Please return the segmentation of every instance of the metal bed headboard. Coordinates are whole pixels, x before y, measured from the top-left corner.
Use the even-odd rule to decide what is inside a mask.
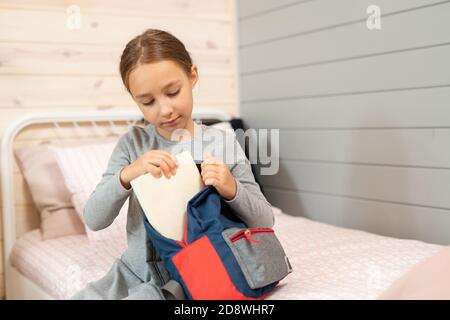
[[[96,128],[96,122],[108,122],[114,128],[114,121],[126,121],[131,126],[140,120],[146,123],[140,111],[131,109],[128,111],[113,111],[109,110],[105,111],[77,112],[56,112],[32,113],[14,120],[5,130],[2,138],[1,149],[1,178],[3,205],[3,228],[4,254],[5,272],[8,267],[10,254],[16,238],[16,220],[14,204],[14,188],[13,173],[14,153],[13,146],[14,140],[20,131],[26,127],[35,124],[51,124],[55,126],[58,131],[59,127],[58,124],[63,123],[72,123],[76,129],[79,123],[87,122],[92,124]],[[232,119],[231,115],[224,111],[199,108],[194,108],[192,115],[193,120],[200,120],[206,124],[223,121],[228,121]]]

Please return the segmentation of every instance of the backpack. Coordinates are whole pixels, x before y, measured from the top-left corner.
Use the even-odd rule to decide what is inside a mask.
[[[213,186],[208,185],[190,199],[187,205],[187,221],[182,241],[166,238],[153,228],[144,216],[144,223],[146,231],[169,274],[171,279],[179,283],[183,289],[185,297],[190,300],[205,299],[246,300],[263,299],[275,288],[278,283],[292,271],[291,265],[272,228],[249,228],[239,219]]]

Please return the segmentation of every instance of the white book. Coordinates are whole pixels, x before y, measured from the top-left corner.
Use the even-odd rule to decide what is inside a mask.
[[[179,163],[176,174],[169,179],[162,174],[161,177],[155,177],[150,173],[142,175],[130,182],[134,192],[149,222],[159,233],[168,238],[182,241],[187,215],[186,213],[188,201],[204,187],[199,171],[189,151],[185,151],[175,155]]]

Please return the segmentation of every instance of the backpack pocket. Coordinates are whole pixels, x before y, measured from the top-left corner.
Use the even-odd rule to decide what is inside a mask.
[[[172,262],[181,278],[186,288],[190,295],[189,299],[200,300],[255,300],[263,299],[264,295],[260,297],[255,297],[247,296],[239,291],[236,287],[227,270],[222,260],[208,236],[203,236],[189,244],[172,257]]]
[[[292,267],[281,244],[275,234],[273,229],[269,228],[237,228],[233,227],[222,230],[222,236],[230,248],[240,267],[250,288],[255,289],[260,288],[273,283],[278,282],[292,272]]]

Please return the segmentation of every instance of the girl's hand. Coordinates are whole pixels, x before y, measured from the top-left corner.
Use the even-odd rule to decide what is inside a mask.
[[[206,160],[201,164],[201,173],[202,179],[205,185],[213,185],[221,196],[227,200],[231,200],[235,197],[237,190],[236,180],[230,171],[227,165],[217,160],[211,156],[208,156]]]
[[[131,164],[123,168],[120,175],[120,179],[123,186],[127,189],[131,188],[130,182],[134,179],[144,174],[149,173],[156,177],[161,177],[163,173],[168,179],[175,174],[178,166],[178,161],[175,156],[171,155],[169,152],[162,150],[152,150],[143,154]]]

